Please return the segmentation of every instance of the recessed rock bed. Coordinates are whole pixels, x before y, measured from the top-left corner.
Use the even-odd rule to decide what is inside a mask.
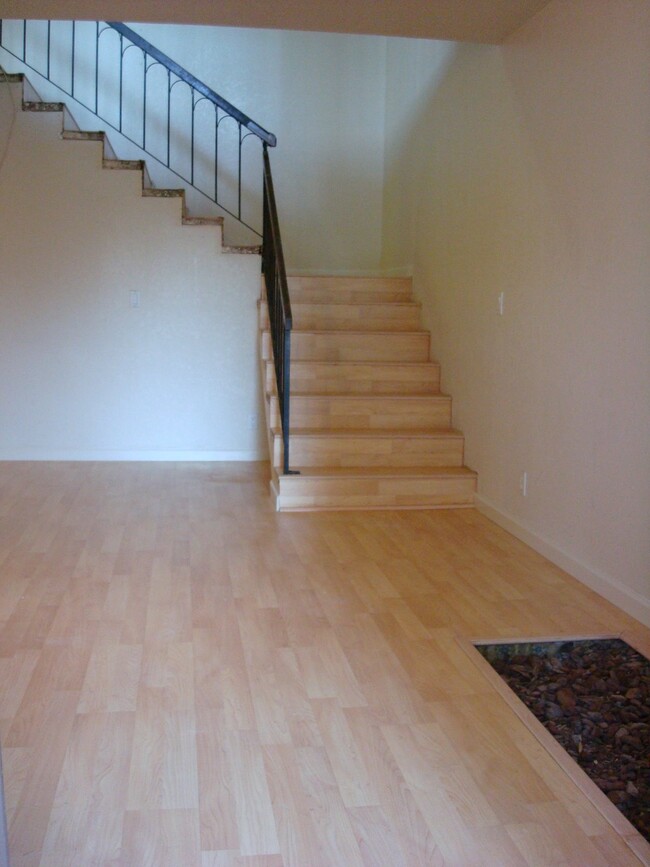
[[[622,640],[595,640],[521,644],[477,645],[479,651],[563,747],[646,839],[650,842],[650,662]]]

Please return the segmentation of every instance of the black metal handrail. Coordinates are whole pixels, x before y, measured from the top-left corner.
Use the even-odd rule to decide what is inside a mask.
[[[290,414],[290,370],[292,315],[276,204],[268,149],[265,143],[263,149],[264,179],[263,208],[263,226],[262,267],[265,282],[271,334],[283,439],[283,474],[292,474],[289,466]]]
[[[267,144],[272,147],[276,146],[277,140],[275,135],[267,131],[222,97],[130,28],[121,22],[106,22],[106,24],[126,38],[134,45],[140,48],[147,55],[162,65],[204,97],[219,107],[230,116],[237,120],[240,124]]]
[[[0,19],[0,47],[51,83],[214,203],[262,238],[262,268],[265,280],[283,439],[283,472],[289,474],[290,419],[289,414],[292,316],[268,148],[277,145],[275,137],[132,30],[120,22],[82,22],[80,26],[94,26],[94,60],[88,68],[87,57],[79,56],[77,41],[77,22],[39,22],[46,25],[44,43],[31,48],[29,38],[33,33],[26,20],[7,22]],[[262,143],[262,232],[242,218],[242,146],[247,137],[254,137]],[[220,150],[219,127],[227,117],[237,123],[237,207],[232,211],[219,196],[219,164]],[[214,106],[214,133],[213,144],[214,184],[210,192],[201,187],[196,179],[196,108],[204,99]],[[124,59],[129,48],[141,50],[143,59],[141,136],[136,140],[129,132],[125,124]],[[191,104],[189,147],[189,171],[184,171],[172,162],[172,92],[179,82],[190,88]],[[159,65],[166,71],[163,82],[166,86],[166,155],[162,157],[153,151],[147,141],[148,115],[147,111],[150,98],[149,72]],[[104,32],[115,32],[119,37],[119,57],[117,97],[117,121],[100,108],[100,79],[104,72],[101,62],[100,41]],[[70,24],[70,53],[65,80],[57,79],[53,68],[61,65],[60,51],[53,57],[52,23],[57,26]],[[90,77],[92,98],[89,103],[80,95],[80,87],[86,87]],[[7,42],[5,24],[15,24],[20,28]],[[41,59],[39,65],[34,65],[33,56]]]
[[[122,22],[102,22],[4,21],[0,18],[0,47],[54,85],[200,193],[259,237],[263,233],[247,211],[259,208],[259,203],[244,210],[242,202],[242,165],[244,157],[244,143],[250,136],[270,147],[276,146],[276,137],[246,115]],[[142,58],[142,88],[140,93],[125,93],[125,59],[131,47],[140,50]],[[197,123],[205,133],[206,118],[197,119],[198,107],[204,100],[214,108],[209,144],[203,134],[199,151],[197,147]],[[189,88],[190,117],[173,125],[174,110],[179,113],[188,107],[175,97],[174,89],[180,84]],[[111,70],[112,55],[108,46],[102,50],[102,36],[112,32],[119,38],[119,65],[117,70]],[[112,75],[117,75],[117,108],[111,103],[103,105],[102,83]],[[148,130],[163,123],[167,142],[162,153],[156,152],[148,139]],[[226,142],[226,149],[237,152],[223,158],[224,132],[220,129],[227,119],[236,123],[236,138]],[[180,156],[175,154],[174,137],[188,134],[189,157],[182,166]],[[78,36],[81,27],[88,36],[88,27],[93,28],[94,50],[90,50]],[[152,116],[151,105],[157,98],[164,117]],[[162,79],[153,79],[151,73],[157,66],[163,69]],[[68,62],[62,62],[61,49],[69,49]],[[69,26],[67,34],[61,30]]]

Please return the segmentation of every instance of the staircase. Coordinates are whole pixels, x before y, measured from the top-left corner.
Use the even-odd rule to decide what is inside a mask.
[[[413,298],[410,278],[291,277],[289,281],[293,318],[291,354],[290,452],[292,475],[281,474],[283,445],[267,304],[264,296],[259,302],[261,353],[272,476],[271,484],[278,511],[342,509],[422,509],[472,506],[477,475],[463,465],[464,435],[451,427],[451,398],[441,393],[439,365],[430,360],[430,334],[420,328],[420,306]]]
[[[289,316],[287,331],[291,338],[290,393],[290,473],[283,472],[285,462],[282,420],[266,290],[259,302],[260,343],[268,438],[272,473],[271,486],[278,511],[342,509],[418,509],[467,507],[473,505],[477,474],[464,466],[464,436],[451,426],[451,397],[440,392],[440,367],[430,359],[430,334],[420,328],[420,305],[414,301],[410,279],[301,277],[289,278],[293,322]],[[104,132],[84,132],[75,127],[64,103],[40,101],[35,94],[23,97],[22,110],[32,113],[56,113],[62,115],[61,139],[102,143],[101,167],[141,174],[141,195],[151,199],[180,199],[183,224],[217,226],[224,252],[260,253],[259,246],[223,246],[222,217],[197,218],[186,214],[183,189],[153,189],[143,161],[117,159]],[[265,176],[265,217],[264,248],[274,255],[265,258],[265,286],[269,287],[268,273],[278,274],[287,292],[276,215],[269,219],[270,168]],[[23,83],[22,75],[4,77],[9,84]],[[270,224],[278,238],[268,238],[266,230]]]

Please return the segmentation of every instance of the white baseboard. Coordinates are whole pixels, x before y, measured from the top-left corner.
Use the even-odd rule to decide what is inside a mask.
[[[0,449],[0,461],[72,461],[86,461],[107,462],[116,461],[133,462],[137,461],[148,462],[158,461],[163,462],[257,462],[269,459],[260,451],[237,451],[221,450],[213,451],[169,450],[54,450],[24,449],[20,450]]]
[[[643,624],[650,627],[650,598],[645,597],[611,577],[596,572],[532,531],[482,497],[475,495],[475,505],[477,510],[571,575]]]

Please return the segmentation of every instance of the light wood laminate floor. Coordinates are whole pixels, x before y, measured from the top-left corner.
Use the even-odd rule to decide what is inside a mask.
[[[641,860],[523,724],[456,639],[622,633],[648,652],[649,632],[474,511],[276,514],[268,494],[268,468],[263,464],[142,464],[0,463],[0,724],[13,867],[115,865],[134,867],[511,867],[639,865]]]

